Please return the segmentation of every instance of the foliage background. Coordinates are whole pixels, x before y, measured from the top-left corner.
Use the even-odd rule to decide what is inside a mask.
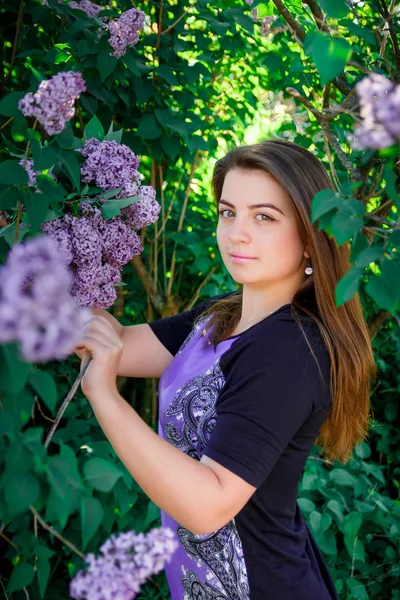
[[[38,1],[0,4],[2,27],[1,137],[0,194],[1,225],[0,256],[3,263],[15,237],[18,206],[24,207],[17,240],[29,237],[42,221],[54,218],[67,202],[79,199],[82,189],[76,152],[85,135],[109,135],[131,147],[140,157],[144,183],[154,185],[162,210],[159,221],[141,232],[145,251],[125,266],[117,300],[110,311],[125,325],[146,322],[185,310],[207,297],[236,288],[223,266],[215,239],[216,213],[209,184],[214,162],[232,146],[276,136],[304,145],[323,160],[344,200],[325,212],[319,204],[319,225],[352,248],[353,267],[336,292],[338,305],[359,290],[371,333],[379,375],[372,396],[374,414],[370,438],[356,449],[353,461],[344,466],[323,461],[315,447],[307,462],[299,490],[299,504],[327,560],[341,599],[400,600],[399,403],[400,379],[399,290],[398,147],[383,151],[352,151],[348,138],[359,110],[353,85],[373,69],[400,83],[399,16],[394,2],[294,1],[254,2],[261,14],[278,16],[272,27],[280,30],[264,39],[251,17],[250,8],[239,0],[208,1],[135,2],[135,7],[144,10],[149,18],[137,45],[119,59],[110,56],[107,36],[98,36],[100,22],[55,0],[43,6]],[[68,595],[68,582],[83,563],[65,540],[83,552],[95,551],[111,533],[129,529],[144,531],[160,524],[158,508],[146,497],[114,453],[80,391],[70,405],[48,451],[43,448],[43,437],[80,369],[78,358],[32,366],[21,361],[13,344],[0,347],[0,524],[1,586],[5,598],[62,599]],[[37,133],[17,109],[18,99],[61,70],[79,69],[89,90],[80,97],[75,118],[53,142],[40,128]],[[118,378],[119,390],[148,424],[157,430],[157,380]],[[28,140],[43,171],[55,165],[60,183],[34,199],[18,169],[10,174],[10,164],[23,156]],[[164,571],[145,584],[138,598],[169,598]],[[106,15],[116,16],[133,5],[119,0],[108,3]],[[64,542],[47,531],[46,524],[58,531]]]

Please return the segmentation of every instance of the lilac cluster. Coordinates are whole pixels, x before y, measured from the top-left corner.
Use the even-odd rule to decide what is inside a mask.
[[[372,73],[357,83],[355,87],[360,100],[360,113],[363,120],[355,126],[354,133],[355,138],[352,145],[356,149],[372,148],[376,149],[388,147],[396,143],[400,136],[400,84],[395,84],[386,77],[377,73]]]
[[[140,229],[153,223],[158,220],[159,215],[161,208],[160,204],[156,201],[156,190],[151,186],[141,186],[138,192],[138,196],[142,199],[121,210],[121,213],[126,219],[127,224],[134,229]]]
[[[88,310],[79,308],[71,295],[73,278],[63,260],[57,245],[46,236],[38,236],[25,243],[18,243],[10,251],[6,263],[0,270],[0,343],[7,343],[13,341],[19,342],[23,357],[29,362],[38,362],[65,358],[72,352],[82,335],[82,331],[93,316]]]
[[[143,28],[145,18],[145,14],[143,11],[134,8],[122,13],[118,19],[109,21],[108,27],[110,34],[109,43],[113,49],[113,54],[116,58],[125,55],[127,48],[133,46],[138,42],[139,36],[138,32]]]
[[[72,0],[69,4],[70,8],[78,9],[84,12],[89,16],[93,17],[97,17],[98,13],[105,8],[87,0],[82,0],[79,2]]]
[[[138,196],[140,200],[121,210],[121,215],[125,218],[128,225],[136,230],[155,222],[158,218],[161,208],[156,199],[156,192],[152,186],[139,186],[142,177],[138,170],[140,160],[128,146],[112,141],[100,141],[94,138],[89,138],[82,149],[77,149],[87,158],[82,166],[82,180],[87,183],[92,182],[104,190],[110,190],[122,187],[115,198],[123,198]]]
[[[137,181],[141,177],[138,171],[139,159],[127,145],[120,144],[113,140],[109,141],[100,141],[95,138],[91,138],[87,140],[82,148],[78,149],[86,158],[81,170],[82,176],[82,181],[87,183],[93,182],[99,187],[105,190],[115,189],[122,186],[122,188],[116,197],[123,198],[135,196],[138,190],[139,185]]]
[[[42,193],[37,189],[36,182],[36,176],[42,171],[35,171],[34,169],[34,165],[33,160],[27,159],[25,162],[23,158],[19,162],[19,163],[23,168],[24,166],[24,161],[25,163],[25,169],[28,175],[28,186],[36,188],[37,192]],[[56,179],[54,175],[50,173],[47,174],[55,180]]]
[[[132,257],[140,254],[143,250],[139,236],[117,216],[108,220],[104,219],[99,209],[83,201],[81,205],[83,216],[78,217],[67,214],[60,218],[42,224],[42,230],[55,241],[62,252],[64,262],[70,269],[74,277],[74,281],[71,291],[72,295],[79,306],[83,307],[110,308],[117,296],[114,285],[120,282],[122,266],[128,262]]]
[[[72,598],[76,599],[97,600],[107,600],[111,598],[122,600],[133,600],[139,592],[141,587],[149,577],[160,572],[171,559],[179,544],[175,534],[170,528],[159,527],[152,530],[146,534],[137,534],[133,531],[114,535],[102,545],[100,549],[102,556],[97,557],[91,552],[86,557],[87,571],[80,571],[71,582],[69,591]]]
[[[80,72],[69,71],[58,73],[50,79],[42,81],[36,93],[27,93],[19,102],[18,107],[25,116],[31,116],[36,118],[50,136],[59,133],[64,129],[66,122],[70,120],[74,115],[75,108],[74,107],[75,100],[79,97],[82,92],[86,91],[86,87]]]

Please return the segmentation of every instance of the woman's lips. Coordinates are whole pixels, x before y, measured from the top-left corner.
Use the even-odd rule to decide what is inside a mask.
[[[243,264],[248,263],[254,260],[256,260],[256,258],[241,256],[230,254],[231,261],[237,264]]]

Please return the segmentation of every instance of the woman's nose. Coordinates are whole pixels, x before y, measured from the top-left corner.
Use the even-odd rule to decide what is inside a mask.
[[[229,237],[232,243],[233,244],[241,242],[246,242],[250,241],[251,237],[249,233],[248,228],[244,222],[236,219],[235,221],[231,223],[231,226],[229,230]]]

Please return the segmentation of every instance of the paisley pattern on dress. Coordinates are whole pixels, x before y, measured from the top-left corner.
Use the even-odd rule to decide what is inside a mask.
[[[247,574],[241,541],[233,518],[229,523],[220,529],[206,535],[196,535],[178,524],[177,534],[187,554],[197,566],[204,569],[207,574],[204,582],[199,581],[198,575],[193,571],[181,565],[181,580],[184,592],[183,600],[249,600],[249,590]],[[200,461],[217,419],[215,403],[225,383],[218,359],[206,372],[187,381],[183,387],[179,389],[165,412],[160,418],[165,437],[168,441],[191,457]]]
[[[196,326],[192,328],[188,336],[187,336],[182,344],[178,350],[175,356],[178,356],[188,344],[194,336],[203,325],[206,321],[208,319],[204,317],[204,318],[199,319],[199,320]]]
[[[187,553],[196,563],[200,567],[205,564],[208,568],[207,580],[202,584],[195,573],[187,570],[182,566],[182,575],[181,580],[185,591],[184,600],[249,600],[249,590],[246,567],[243,556],[242,545],[236,527],[234,518],[228,524],[219,530],[205,536],[199,536],[182,527],[178,527],[177,534]]]

